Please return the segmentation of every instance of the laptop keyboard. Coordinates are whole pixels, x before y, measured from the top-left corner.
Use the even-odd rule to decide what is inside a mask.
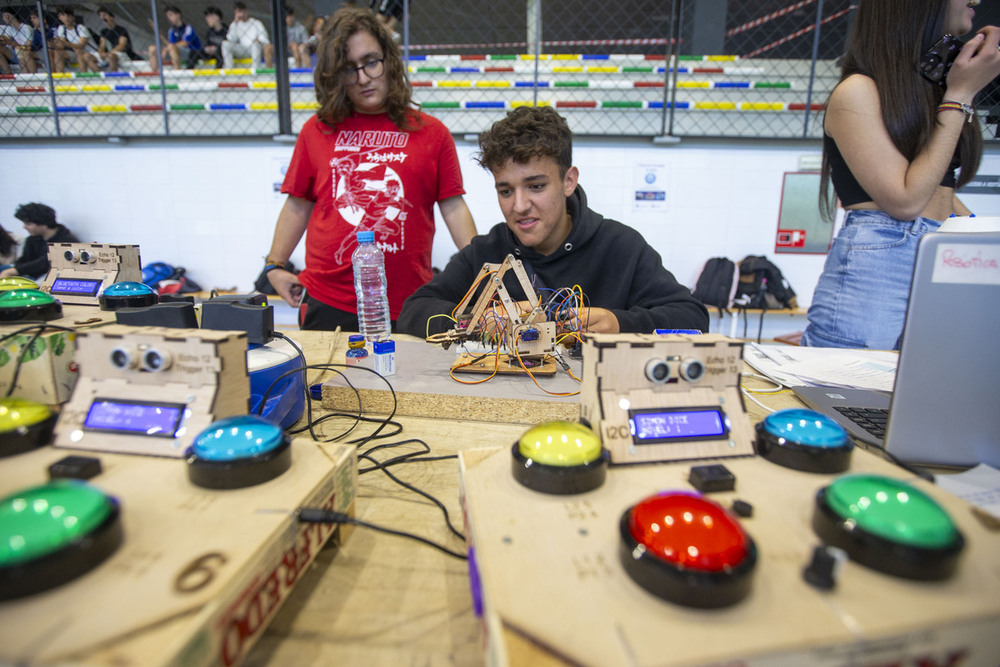
[[[857,408],[834,406],[835,409],[860,427],[867,431],[877,438],[884,439],[886,425],[888,418],[888,408]]]

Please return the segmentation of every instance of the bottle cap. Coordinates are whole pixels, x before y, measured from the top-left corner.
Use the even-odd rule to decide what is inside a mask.
[[[357,231],[357,239],[358,243],[365,243],[374,241],[374,231],[370,230],[364,231]]]

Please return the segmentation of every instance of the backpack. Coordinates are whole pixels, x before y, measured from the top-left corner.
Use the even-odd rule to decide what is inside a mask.
[[[797,307],[796,294],[782,274],[779,268],[763,256],[747,256],[739,264],[739,279],[734,304],[741,308],[747,308],[771,310],[793,308]]]
[[[706,306],[714,306],[722,310],[728,311],[732,306],[737,287],[739,275],[736,265],[733,261],[725,257],[715,257],[707,260],[698,278],[692,295]]]
[[[175,266],[162,262],[152,262],[141,269],[142,282],[160,294],[188,293],[201,291],[201,286],[185,275],[186,271],[185,267]]]

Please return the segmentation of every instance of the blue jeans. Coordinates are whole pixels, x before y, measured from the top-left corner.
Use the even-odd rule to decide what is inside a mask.
[[[800,343],[809,346],[878,349],[898,349],[904,322],[917,245],[922,235],[939,229],[941,222],[925,218],[906,222],[897,220],[882,211],[848,211],[845,221],[830,250],[808,311],[809,322]]]

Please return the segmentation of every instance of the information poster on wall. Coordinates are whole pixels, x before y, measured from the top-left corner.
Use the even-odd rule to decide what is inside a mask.
[[[665,189],[666,185],[665,164],[639,164],[634,167],[634,186],[633,211],[667,211]]]
[[[820,214],[819,203],[820,172],[788,172],[784,175],[777,233],[775,243],[775,253],[825,254],[830,246],[833,230],[833,223],[824,220]]]
[[[290,162],[290,158],[272,158],[270,170],[272,186],[272,196],[277,200],[282,200],[286,197],[281,192],[281,188]]]

